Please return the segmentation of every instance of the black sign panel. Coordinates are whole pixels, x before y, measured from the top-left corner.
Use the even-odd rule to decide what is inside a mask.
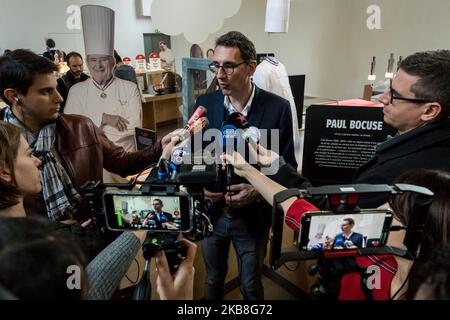
[[[352,182],[352,178],[356,170],[374,155],[376,145],[387,140],[388,135],[394,135],[396,130],[383,122],[383,109],[379,107],[369,107],[314,105],[308,108],[306,114],[302,174],[310,180],[314,186],[330,184],[346,184]]]

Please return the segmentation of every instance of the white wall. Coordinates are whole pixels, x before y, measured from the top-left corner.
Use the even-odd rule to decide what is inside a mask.
[[[0,54],[5,49],[27,48],[39,53],[45,52],[45,39],[51,37],[55,39],[57,46],[67,52],[74,50],[80,51],[84,54],[82,30],[69,30],[65,24],[70,15],[65,12],[70,5],[98,4],[107,6],[116,11],[116,41],[115,46],[121,56],[129,56],[133,58],[140,53],[144,53],[143,33],[155,32],[150,18],[141,17],[137,12],[139,8],[137,0],[93,0],[89,1],[71,0],[0,0]]]
[[[377,56],[377,79],[383,78],[390,52],[394,52],[396,57],[427,49],[448,48],[450,44],[450,20],[447,15],[450,10],[450,0],[292,0],[290,29],[288,34],[264,34],[265,0],[243,0],[240,11],[233,17],[225,20],[223,27],[200,45],[204,51],[213,46],[215,38],[229,30],[239,30],[248,36],[255,44],[258,52],[274,52],[287,67],[289,74],[307,74],[306,95],[338,99],[361,97],[363,84],[367,83],[367,76],[372,56]],[[67,52],[82,46],[81,30],[74,32],[66,29],[66,9],[69,5],[100,4],[110,7],[116,11],[116,48],[122,56],[133,56],[144,51],[143,33],[150,33],[154,31],[151,19],[138,17],[136,6],[137,0],[93,0],[89,1],[63,0],[0,0],[0,53],[6,48],[29,48],[39,53],[45,50],[44,39],[50,35],[57,39],[67,37],[66,43],[74,48],[63,48]],[[380,5],[382,29],[371,31],[366,28],[367,8],[371,4]],[[189,56],[190,45],[181,34],[172,38],[172,47],[176,54],[178,71],[182,56]],[[65,33],[64,37],[54,33]],[[191,19],[193,23],[202,21]],[[168,14],[168,19],[174,19]]]
[[[286,66],[289,74],[306,74],[306,95],[338,99],[344,99],[362,96],[363,86],[367,81],[372,56],[377,56],[377,79],[384,78],[390,52],[394,53],[396,58],[400,55],[405,56],[413,52],[440,48],[450,48],[450,20],[448,16],[450,9],[450,1],[444,0],[292,0],[289,34],[269,34],[264,33],[265,0],[244,0],[241,9],[236,16],[225,20],[223,28],[200,45],[205,52],[219,35],[231,30],[238,30],[245,34],[254,42],[258,52],[274,52]],[[382,30],[369,31],[365,22],[369,16],[366,11],[371,4],[380,5]],[[186,42],[182,36],[173,37],[172,45],[178,56],[188,56],[190,44]]]

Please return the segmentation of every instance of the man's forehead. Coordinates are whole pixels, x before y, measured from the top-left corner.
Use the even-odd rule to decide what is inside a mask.
[[[409,74],[400,68],[399,70],[392,82],[392,86],[395,91],[404,93],[410,91],[411,87],[415,84],[416,84],[420,77]]]
[[[230,61],[234,61],[236,62],[241,60],[241,53],[239,48],[237,47],[232,47],[220,46],[222,45],[215,47],[214,56],[214,60],[217,61],[225,61],[223,62]]]
[[[75,56],[71,57],[68,61],[68,63],[72,65],[77,64],[83,64],[83,59],[77,56]]]
[[[39,89],[49,87],[56,87],[57,83],[57,79],[55,74],[51,73],[52,74],[39,74],[34,77],[32,87]]]

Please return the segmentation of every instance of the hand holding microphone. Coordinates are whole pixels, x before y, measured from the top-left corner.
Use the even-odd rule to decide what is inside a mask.
[[[194,125],[198,120],[206,115],[207,111],[206,107],[200,106],[199,106],[191,117],[188,121],[186,126],[184,128],[175,130],[164,137],[161,141],[163,148],[165,148],[167,144],[171,142],[172,137],[176,136],[180,142],[190,137],[190,132],[195,125]],[[205,127],[206,126],[210,123],[205,123]]]
[[[205,128],[208,127],[209,123],[208,119],[205,117],[201,117],[191,124],[188,129],[183,129],[177,133],[178,138],[178,142],[184,143],[187,140],[192,136],[196,134]]]

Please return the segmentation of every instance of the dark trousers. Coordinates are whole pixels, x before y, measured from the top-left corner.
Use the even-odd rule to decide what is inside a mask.
[[[229,218],[222,214],[215,224],[214,232],[212,236],[204,239],[202,243],[203,255],[206,267],[206,277],[205,296],[207,300],[222,300],[224,293],[224,284],[228,269],[228,257],[231,241],[236,251],[241,292],[246,300],[264,300],[264,294],[261,277],[263,268],[263,262],[266,251],[268,233],[258,238],[252,237],[247,230],[245,223],[242,219],[236,218]]]

